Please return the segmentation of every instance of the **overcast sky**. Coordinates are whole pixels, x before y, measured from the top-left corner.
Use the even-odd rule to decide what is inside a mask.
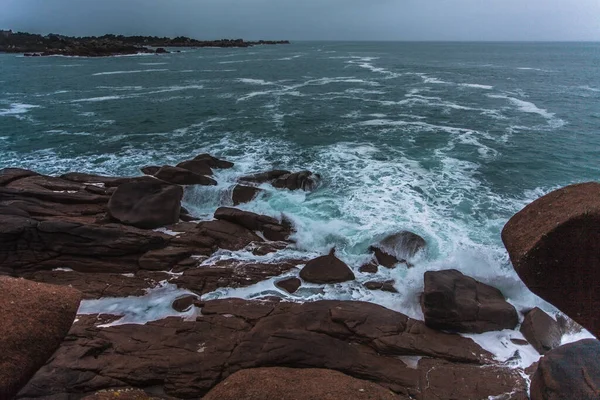
[[[168,36],[183,35],[203,39],[227,38],[313,40],[575,40],[600,40],[600,0],[0,0],[0,28],[41,33],[59,33],[71,35],[97,35],[107,33],[135,34]]]

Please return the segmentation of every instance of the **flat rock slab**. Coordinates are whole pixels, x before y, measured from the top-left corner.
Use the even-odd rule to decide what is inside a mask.
[[[371,382],[357,379],[336,371],[323,369],[269,368],[258,368],[239,371],[232,375],[215,387],[202,400],[275,400],[313,400],[317,399],[330,400],[347,400],[351,399],[364,400],[393,400],[408,399],[408,397],[398,395],[385,388]]]
[[[44,365],[58,347],[71,327],[80,301],[80,294],[75,289],[37,283],[25,280],[0,276],[0,318],[2,322],[0,326],[0,372],[0,398],[12,398],[38,369]]]
[[[339,283],[347,281],[354,280],[355,276],[348,266],[348,265],[335,256],[333,249],[329,255],[318,257],[306,263],[305,267],[300,271],[300,277],[307,282],[324,284]]]
[[[502,231],[502,238],[516,272],[531,291],[551,303],[595,335],[600,335],[600,292],[598,284],[600,280],[600,204],[600,183],[593,182],[568,186],[548,194],[531,203],[511,218]]]

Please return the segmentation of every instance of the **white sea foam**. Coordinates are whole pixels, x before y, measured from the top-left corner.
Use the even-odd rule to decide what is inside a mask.
[[[260,85],[265,86],[276,85],[276,83],[272,82],[268,82],[264,80],[260,79],[240,78],[237,79],[237,81],[243,83],[254,85]]]
[[[519,111],[526,113],[537,114],[546,119],[551,127],[556,128],[564,126],[565,122],[562,119],[556,118],[555,113],[552,113],[545,109],[540,108],[533,103],[512,97],[504,95],[496,95],[488,94],[487,96],[491,98],[500,99],[505,99],[509,101],[512,105],[516,106]]]
[[[461,83],[463,84],[459,84],[459,86],[473,88],[488,90],[494,89],[493,88],[493,86],[489,85],[477,84],[465,83]]]
[[[504,330],[502,331],[487,332],[480,334],[462,334],[462,336],[470,338],[478,344],[484,349],[492,353],[497,361],[510,367],[523,369],[527,368],[540,359],[540,355],[530,344],[524,345],[516,345],[509,339],[514,339],[525,340],[520,332],[511,330]]]
[[[41,107],[37,105],[26,104],[20,103],[11,103],[9,107],[10,108],[0,109],[0,117],[13,117],[19,119],[25,119],[24,114],[29,113],[33,109]]]
[[[117,71],[101,72],[92,74],[92,76],[114,75],[123,74],[134,74],[138,73],[157,72],[161,72],[168,71],[168,69],[147,69],[143,70],[137,70]]]

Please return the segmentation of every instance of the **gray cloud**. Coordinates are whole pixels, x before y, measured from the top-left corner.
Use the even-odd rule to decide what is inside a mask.
[[[183,35],[206,39],[242,37],[247,39],[340,40],[600,40],[600,0],[323,0],[68,0],[0,0],[0,27],[40,33],[54,32],[75,35],[97,35],[107,33],[138,34],[168,36]]]

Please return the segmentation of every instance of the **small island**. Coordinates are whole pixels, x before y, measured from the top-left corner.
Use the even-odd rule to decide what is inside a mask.
[[[54,55],[92,57],[103,57],[119,55],[126,55],[144,53],[169,53],[164,47],[181,47],[202,48],[207,47],[230,48],[244,48],[261,45],[290,44],[288,40],[270,41],[245,41],[241,39],[227,39],[204,41],[181,36],[173,38],[150,36],[128,36],[108,34],[100,37],[72,37],[56,34],[40,35],[20,32],[16,33],[10,31],[0,31],[0,53],[22,53],[28,56],[50,56]]]

